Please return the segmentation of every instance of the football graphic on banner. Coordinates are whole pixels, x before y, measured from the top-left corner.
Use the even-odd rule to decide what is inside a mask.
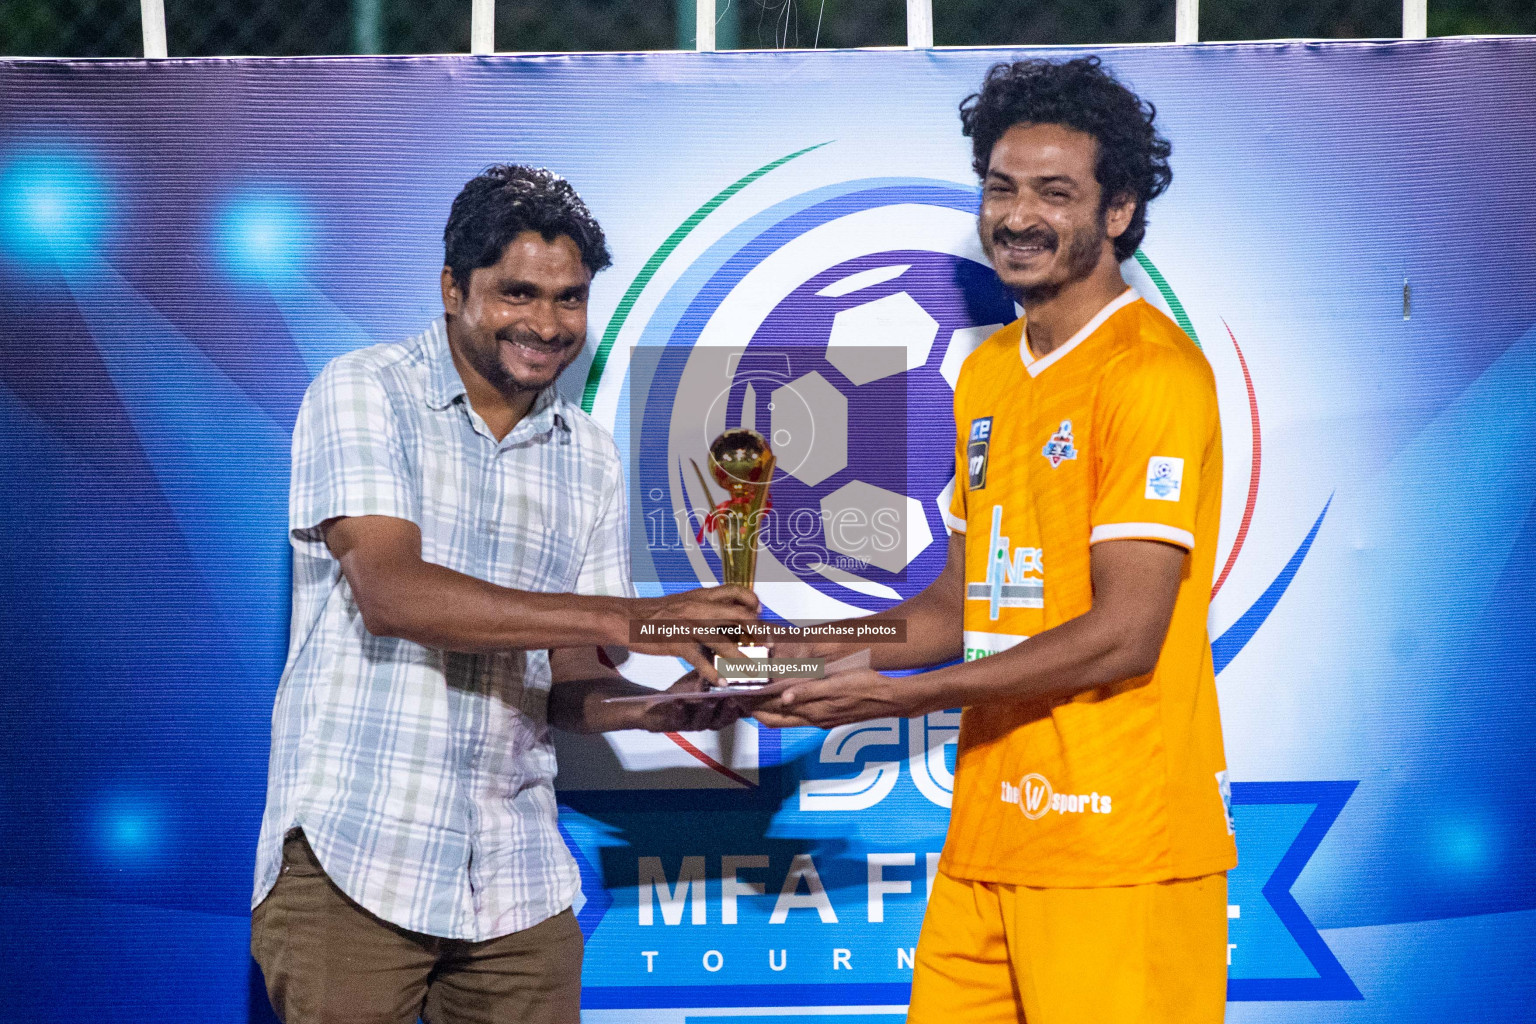
[[[629,395],[637,495],[647,522],[688,520],[702,504],[685,469],[702,433],[747,422],[764,429],[780,456],[781,477],[774,487],[773,528],[766,535],[757,588],[771,614],[793,621],[859,615],[912,595],[935,574],[946,556],[940,499],[953,477],[951,391],[960,361],[989,333],[1016,316],[1013,302],[987,266],[975,234],[976,190],[948,183],[917,180],[849,181],[780,203],[706,252],[663,300],[630,359],[655,361],[645,393]],[[717,579],[710,551],[653,542],[649,551],[657,579],[674,588]]]

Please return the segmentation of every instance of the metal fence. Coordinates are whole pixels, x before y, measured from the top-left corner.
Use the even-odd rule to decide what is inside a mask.
[[[582,51],[929,45],[1069,44],[1282,38],[1348,38],[1536,32],[1536,0],[1433,0],[1426,9],[1425,0],[1032,0],[1003,4],[990,0],[752,0],[0,0],[0,55],[77,57],[161,55],[188,56]]]

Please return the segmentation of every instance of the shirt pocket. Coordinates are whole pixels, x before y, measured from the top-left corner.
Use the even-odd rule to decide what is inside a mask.
[[[499,500],[487,509],[485,528],[490,546],[487,563],[496,573],[492,581],[527,591],[568,592],[574,590],[591,536],[596,513],[590,487],[578,472],[571,472],[559,457],[509,463],[499,475]]]
[[[474,453],[466,450],[454,437],[444,435],[437,438],[437,445],[424,446],[420,459],[421,495],[420,527],[422,538],[422,556],[424,560],[482,579],[487,578],[487,539],[482,510],[486,502],[484,467]]]

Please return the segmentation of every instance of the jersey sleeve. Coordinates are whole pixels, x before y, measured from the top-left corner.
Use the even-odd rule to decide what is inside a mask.
[[[1130,356],[1105,376],[1096,411],[1097,487],[1091,518],[1090,544],[1119,539],[1146,539],[1168,542],[1192,551],[1195,544],[1195,521],[1204,461],[1212,456],[1218,425],[1214,382],[1205,368],[1175,351]]]
[[[369,367],[343,356],[326,367],[310,386],[301,405],[294,428],[290,490],[290,538],[296,549],[313,550],[324,546],[321,525],[331,519],[350,516],[381,515],[419,523],[419,493],[402,437],[398,414],[382,381]]]

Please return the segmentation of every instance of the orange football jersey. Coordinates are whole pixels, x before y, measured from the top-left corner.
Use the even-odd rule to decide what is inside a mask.
[[[1175,324],[1129,289],[1051,354],[1035,359],[1025,342],[1022,319],[996,332],[964,362],[956,389],[957,477],[948,522],[966,535],[965,659],[997,654],[1091,609],[1090,552],[1093,544],[1125,539],[1166,541],[1189,551],[1166,641],[1152,674],[1087,691],[1051,706],[1006,702],[964,709],[950,829],[940,869],[958,879],[1047,887],[1127,885],[1210,874],[1236,864],[1212,656],[1206,626],[1220,518],[1222,458],[1215,380],[1201,352]]]

